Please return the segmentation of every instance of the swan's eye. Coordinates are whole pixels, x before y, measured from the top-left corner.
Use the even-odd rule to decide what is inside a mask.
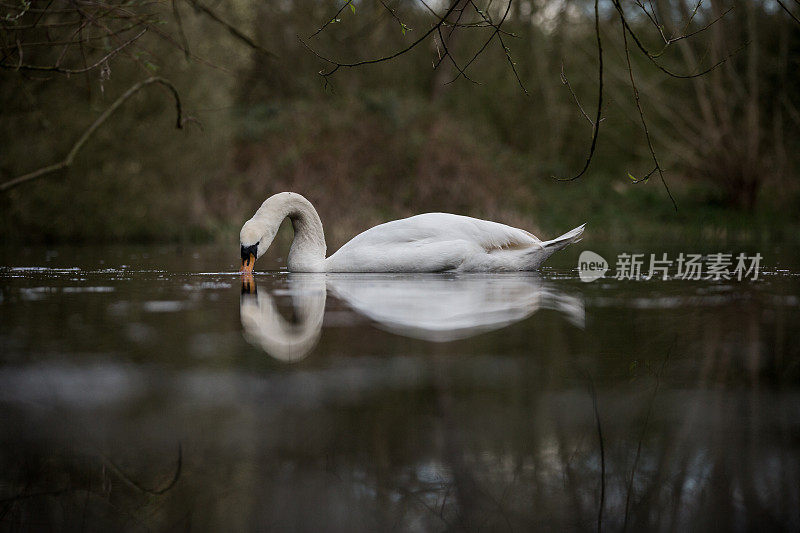
[[[241,257],[242,261],[249,261],[251,253],[254,258],[258,257],[257,251],[258,243],[248,246],[241,245]]]

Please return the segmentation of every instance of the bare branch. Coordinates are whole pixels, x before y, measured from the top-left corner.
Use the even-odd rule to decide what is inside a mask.
[[[464,66],[465,70],[475,61],[491,42],[494,38],[499,32],[499,29],[502,25],[507,17],[513,0],[509,0],[505,11],[503,16],[498,24],[494,26],[494,30],[490,36],[478,50],[473,56]]]
[[[589,385],[589,392],[592,402],[598,438],[601,470],[600,473],[600,498],[597,517],[597,529],[598,533],[602,531],[603,512],[605,505],[606,480],[605,449],[597,398],[597,393],[591,375],[586,374]]]
[[[21,10],[15,15],[7,14],[2,18],[6,22],[14,22],[22,17],[30,10],[31,3],[29,0],[27,3],[23,1],[21,4]],[[4,5],[4,7],[8,7],[14,9],[20,9],[20,6],[16,6]]]
[[[186,61],[189,61],[191,58],[191,53],[190,53],[188,40],[186,35],[184,29],[181,16],[177,4],[177,0],[171,0],[171,4],[174,18],[177,26],[183,49]]]
[[[477,84],[479,83],[471,78],[466,74],[465,70],[460,67],[451,53],[448,48],[444,36],[442,35],[441,26],[437,29],[440,40],[445,53],[444,52],[444,57],[448,57],[450,61],[455,68],[459,73],[454,80],[447,83],[451,83],[457,79],[462,76],[467,80],[473,83]]]
[[[0,192],[4,192],[24,183],[43,176],[69,167],[78,153],[98,128],[121,106],[136,93],[143,88],[152,84],[160,84],[167,88],[173,95],[175,102],[177,116],[176,121],[176,128],[181,129],[186,122],[195,119],[184,118],[178,91],[170,81],[159,77],[151,77],[135,84],[119,97],[88,127],[72,147],[64,159],[56,163],[41,168],[0,184]]]
[[[351,5],[352,1],[353,0],[349,0],[344,3],[334,15],[334,16],[330,18],[320,27],[313,33],[307,38],[311,39],[320,33],[330,24],[334,21],[337,21],[340,15],[347,6]]]
[[[176,467],[171,480],[164,486],[160,488],[151,489],[144,486],[136,481],[126,473],[109,458],[105,456],[102,457],[112,470],[124,481],[128,484],[141,492],[147,493],[153,495],[162,495],[172,489],[178,481],[181,475],[182,469],[182,447],[179,442],[178,449],[178,453],[176,463]]]
[[[681,35],[670,38],[665,38],[665,45],[660,52],[654,53],[654,57],[659,57],[663,55],[671,44],[686,39],[690,38],[708,30],[713,25],[719,21],[734,9],[734,5],[729,8],[702,27],[694,31],[685,34],[686,27]]]
[[[629,47],[627,37],[627,32],[623,24],[621,24],[626,61],[631,86],[635,102],[650,153],[655,166],[645,177],[633,182],[636,183],[647,181],[652,174],[657,171],[664,187],[672,203],[675,210],[677,211],[677,204],[669,188],[665,179],[663,170],[659,162],[655,152],[641,103],[638,89],[636,84],[630,57]]]
[[[210,18],[224,27],[235,37],[254,49],[266,55],[274,58],[278,56],[267,50],[258,44],[251,38],[236,27],[226,21],[210,8],[200,3],[196,0],[187,0],[195,9],[205,14]]]
[[[612,0],[615,7],[625,28],[640,50],[658,69],[670,76],[675,78],[686,79],[700,77],[712,71],[726,62],[745,47],[749,43],[746,43],[730,53],[716,63],[701,72],[693,74],[678,74],[663,66],[657,61],[658,55],[649,51],[644,45],[637,34],[633,31],[626,18],[622,7],[619,0]]]
[[[595,20],[595,30],[598,53],[598,99],[596,116],[593,122],[593,130],[591,143],[588,155],[582,169],[575,175],[569,178],[555,178],[560,181],[572,181],[577,179],[584,175],[588,169],[593,157],[596,148],[602,114],[603,98],[603,52],[599,26],[599,0],[595,0],[594,4]]]
[[[483,20],[490,26],[494,28],[505,55],[519,85],[525,94],[529,97],[529,93],[521,79],[516,68],[516,64],[511,57],[510,50],[506,45],[503,39],[503,34],[515,36],[501,29],[500,25],[495,25],[492,21],[490,15],[480,10],[473,0],[469,0],[474,9]],[[508,6],[510,9],[510,1]]]
[[[96,62],[89,66],[78,69],[70,69],[59,67],[58,62],[54,65],[50,66],[28,65],[21,63],[21,52],[20,55],[20,63],[17,65],[9,65],[4,63],[0,63],[0,67],[9,69],[20,70],[51,71],[67,74],[74,74],[87,72],[96,68],[107,61],[123,49],[139,39],[147,30],[145,27],[142,31],[132,38],[126,41]]]
[[[424,34],[406,47],[388,55],[372,59],[358,61],[350,63],[344,63],[333,60],[320,54],[313,49],[298,35],[296,36],[303,46],[321,60],[333,66],[332,70],[326,71],[320,71],[320,75],[327,77],[332,75],[341,67],[351,68],[369,64],[375,64],[391,60],[400,56],[408,52],[424,41],[444,24],[448,16],[454,12],[460,0],[455,0],[443,16],[440,17],[438,22],[434,25]]]
[[[588,115],[583,108],[567,77],[566,76],[563,62],[562,60],[562,65],[561,72],[560,76],[562,84],[566,85],[582,115],[583,115],[592,127],[594,127],[594,122]]]
[[[516,63],[511,56],[511,53],[509,48],[505,43],[501,34],[498,32],[498,37],[500,45],[505,53],[506,58],[519,86],[525,94],[527,96],[531,96],[521,79],[516,67]]]
[[[384,0],[379,0],[382,5],[400,25],[404,33],[407,31],[413,30],[407,26],[399,17],[394,9],[389,6]]]
[[[776,0],[779,5],[793,20],[799,24],[800,24],[800,19],[791,12],[784,3],[780,0]]]

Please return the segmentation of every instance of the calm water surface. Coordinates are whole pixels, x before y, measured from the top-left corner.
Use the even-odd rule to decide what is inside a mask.
[[[800,254],[790,248],[761,249],[765,267],[759,281],[603,280],[582,284],[574,270],[583,242],[561,254],[537,275],[293,275],[278,271],[281,263],[264,261],[266,271],[244,280],[236,273],[237,249],[140,247],[3,251],[0,283],[0,530],[112,530],[441,531],[610,530],[800,529]],[[757,248],[726,247],[704,252],[757,252]],[[608,248],[607,259],[630,248]]]

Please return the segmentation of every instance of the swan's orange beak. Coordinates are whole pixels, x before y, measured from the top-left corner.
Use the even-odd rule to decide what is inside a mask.
[[[256,258],[254,254],[250,253],[247,258],[243,258],[240,273],[245,274],[252,274]]]

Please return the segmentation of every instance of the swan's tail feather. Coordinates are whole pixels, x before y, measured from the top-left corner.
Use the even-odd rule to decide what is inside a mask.
[[[586,224],[580,226],[552,240],[541,242],[539,247],[533,248],[525,257],[523,264],[522,270],[537,270],[541,264],[554,253],[570,244],[580,240]]]
[[[570,244],[581,240],[586,225],[585,223],[580,226],[575,228],[564,234],[552,240],[542,242],[543,247],[552,253],[565,247]]]

